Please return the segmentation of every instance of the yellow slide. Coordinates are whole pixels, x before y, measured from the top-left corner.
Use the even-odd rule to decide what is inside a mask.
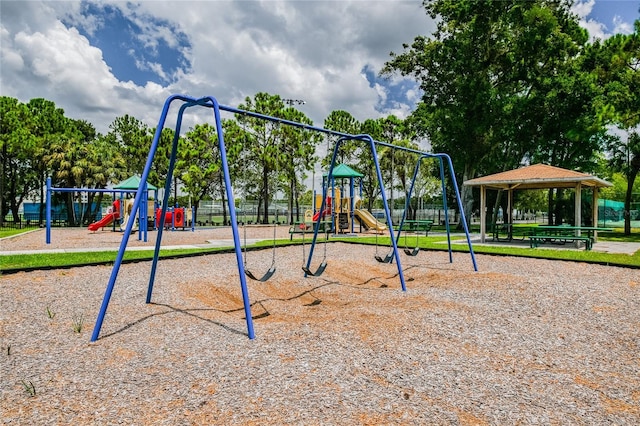
[[[373,215],[366,210],[355,209],[354,212],[356,218],[362,222],[367,228],[372,229],[379,231],[385,231],[388,227],[383,223],[379,222]]]
[[[123,211],[123,219],[120,226],[121,231],[125,231],[129,218],[129,217],[133,209],[133,204],[134,200],[132,199],[126,199],[125,202],[125,207]],[[138,230],[138,225],[137,216],[136,214],[136,219],[131,230],[134,231]]]

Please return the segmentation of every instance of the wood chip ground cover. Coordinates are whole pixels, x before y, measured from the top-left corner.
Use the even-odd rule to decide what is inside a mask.
[[[639,424],[640,418],[640,278],[637,270],[566,262],[478,255],[479,272],[474,272],[468,255],[457,253],[450,264],[447,253],[421,252],[415,257],[401,256],[408,290],[402,293],[395,266],[375,262],[375,248],[336,243],[328,245],[328,268],[320,278],[303,278],[301,247],[278,248],[276,275],[266,283],[248,282],[257,339],[248,340],[234,254],[222,254],[160,261],[151,305],[145,304],[150,262],[122,266],[99,341],[88,343],[112,268],[103,266],[22,273],[0,276],[0,417],[5,424],[458,424]],[[268,250],[248,253],[257,270],[269,267],[272,253]],[[85,319],[80,333],[73,331],[79,317]],[[67,239],[74,244],[88,244],[84,239]],[[34,396],[23,384],[34,384]]]

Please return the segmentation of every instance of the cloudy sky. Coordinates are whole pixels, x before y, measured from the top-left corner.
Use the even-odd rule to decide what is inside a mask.
[[[418,35],[430,34],[435,26],[424,12],[420,1],[329,1],[178,1],[12,1],[0,0],[0,34],[1,40],[0,95],[14,97],[24,102],[40,97],[54,101],[69,117],[88,120],[103,134],[116,117],[129,114],[155,127],[164,102],[169,95],[179,93],[196,97],[215,96],[221,104],[234,106],[259,92],[278,94],[284,98],[306,101],[299,108],[319,126],[332,110],[347,110],[360,120],[393,114],[404,118],[414,106],[418,96],[411,81],[398,79],[387,81],[375,77],[392,51],[399,52]],[[605,38],[615,33],[632,32],[633,21],[640,18],[640,0],[579,0],[574,9],[593,37]],[[191,124],[206,118],[190,117]]]

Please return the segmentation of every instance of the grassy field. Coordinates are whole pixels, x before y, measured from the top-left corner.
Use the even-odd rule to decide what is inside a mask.
[[[474,245],[474,253],[507,256],[515,256],[595,263],[640,268],[640,250],[633,255],[581,250],[560,250],[552,248],[542,248],[532,249],[527,246],[521,247]],[[112,251],[75,253],[25,254],[0,256],[0,273],[20,270],[62,268],[114,263],[118,251]],[[422,236],[418,238],[411,236],[405,241],[402,237],[398,243],[399,248],[407,245],[412,248],[416,246],[422,250],[447,251],[446,236]],[[347,238],[333,237],[331,241],[342,241],[347,243],[377,245],[384,251],[389,250],[390,238],[380,236],[376,237],[368,236],[367,237]],[[161,250],[161,258],[202,255],[231,250],[228,248]],[[600,234],[599,238],[603,241],[640,242],[640,232],[635,232],[630,236],[624,236],[620,230],[613,232]],[[126,251],[124,262],[147,261],[153,258],[153,251]],[[452,244],[452,250],[458,252],[468,252],[467,244]],[[276,241],[279,246],[301,244],[300,240],[291,241],[287,239]],[[249,248],[262,248],[271,246],[273,241],[262,241]],[[0,238],[16,234],[14,230],[0,231]]]

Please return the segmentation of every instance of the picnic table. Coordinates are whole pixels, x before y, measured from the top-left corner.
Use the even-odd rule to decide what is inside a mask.
[[[424,231],[426,236],[427,236],[432,227],[434,222],[431,220],[404,220],[402,227],[402,231],[411,231],[420,232]]]
[[[586,250],[590,250],[595,242],[595,237],[597,232],[613,232],[611,228],[588,226],[579,226],[559,225],[555,226],[547,225],[539,225],[536,229],[529,237],[531,247],[538,247],[539,244],[547,242],[553,243],[564,244],[568,242],[575,242],[578,247],[580,242],[584,242]]]
[[[514,227],[512,223],[503,223],[501,224],[495,224],[492,226],[493,236],[493,241],[511,241],[515,239],[524,240],[524,238],[531,234],[536,227],[528,226],[518,226]]]

